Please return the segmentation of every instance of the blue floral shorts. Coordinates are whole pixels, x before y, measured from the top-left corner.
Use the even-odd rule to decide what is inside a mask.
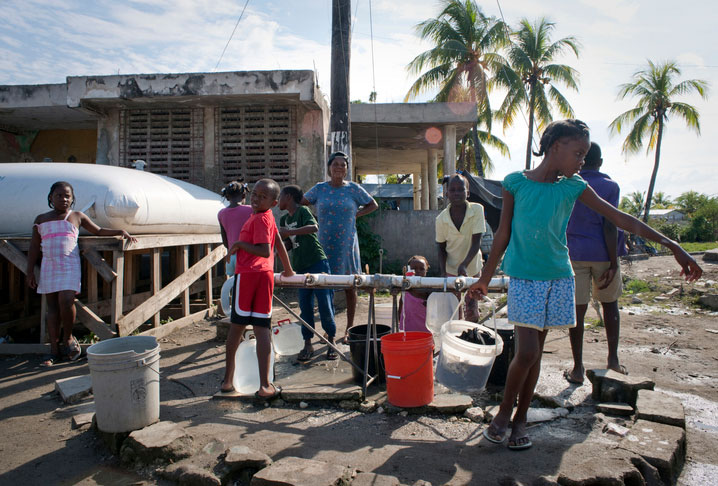
[[[575,327],[576,323],[575,298],[575,282],[573,277],[542,281],[511,278],[509,282],[508,297],[508,321],[517,326],[526,327],[542,331],[554,328]]]

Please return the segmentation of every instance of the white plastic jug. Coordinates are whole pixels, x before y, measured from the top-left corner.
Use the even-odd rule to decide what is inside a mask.
[[[304,341],[301,332],[301,325],[297,323],[292,323],[288,318],[280,321],[272,329],[272,339],[274,347],[276,353],[282,356],[287,356],[299,353],[304,348]]]
[[[230,293],[235,281],[235,277],[231,277],[224,283],[221,289],[221,293],[220,302],[223,313],[227,316],[231,316],[231,300]]]
[[[235,371],[233,379],[233,385],[236,391],[243,395],[253,395],[260,387],[260,383],[256,349],[257,345],[256,339],[246,339],[240,343],[235,356]],[[270,353],[270,382],[274,381],[274,352]]]
[[[432,292],[427,299],[426,325],[434,337],[435,350],[439,350],[441,346],[441,341],[439,337],[440,331],[443,324],[451,319],[459,304],[457,297],[453,293],[445,292]]]

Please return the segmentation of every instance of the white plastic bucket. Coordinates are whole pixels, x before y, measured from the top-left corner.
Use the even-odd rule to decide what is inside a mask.
[[[233,378],[233,386],[238,393],[244,395],[253,395],[260,387],[260,382],[256,348],[257,344],[256,339],[244,339],[240,344],[235,355],[235,370]],[[274,352],[270,353],[270,382],[274,381]]]
[[[272,329],[272,339],[275,352],[282,356],[290,356],[298,353],[304,348],[304,341],[301,332],[301,325],[298,323],[293,323],[288,319],[279,321]]]
[[[478,392],[485,388],[491,370],[496,356],[500,355],[503,349],[503,341],[496,331],[481,325],[472,322],[460,320],[452,320],[447,322],[442,326],[440,334],[442,345],[437,365],[436,378],[438,382],[456,391],[467,392]],[[495,344],[487,345],[478,345],[463,340],[458,337],[464,330],[479,328],[489,334],[495,340]]]
[[[110,339],[94,344],[87,349],[87,354],[95,403],[97,424],[99,429],[105,432],[127,432],[140,429],[158,421],[160,408],[159,391],[159,359],[160,347],[155,337],[149,336],[129,336]]]

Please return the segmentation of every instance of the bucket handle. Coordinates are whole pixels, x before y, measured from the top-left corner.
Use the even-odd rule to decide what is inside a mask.
[[[413,375],[417,373],[424,367],[427,362],[428,361],[433,358],[433,353],[428,353],[426,359],[413,371],[403,376],[392,375],[386,374],[386,378],[389,379],[395,379],[399,380],[406,379]]]

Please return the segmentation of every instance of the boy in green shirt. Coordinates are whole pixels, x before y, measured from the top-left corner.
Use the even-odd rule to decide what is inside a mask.
[[[327,258],[317,237],[318,227],[316,220],[308,208],[299,204],[303,197],[303,190],[298,185],[289,185],[282,189],[279,199],[279,209],[288,211],[280,219],[279,233],[283,240],[289,239],[290,245],[288,245],[292,267],[296,273],[330,273],[330,267]],[[320,319],[328,340],[333,344],[336,331],[336,327],[334,319],[333,290],[329,289],[321,289],[301,288],[299,292],[300,317],[314,328],[314,297],[316,297],[319,309]],[[298,361],[305,362],[312,358],[314,349],[311,343],[312,333],[302,326],[302,335],[305,342],[304,349],[298,354]],[[337,354],[332,348],[328,348],[326,359],[334,360],[338,358]]]

